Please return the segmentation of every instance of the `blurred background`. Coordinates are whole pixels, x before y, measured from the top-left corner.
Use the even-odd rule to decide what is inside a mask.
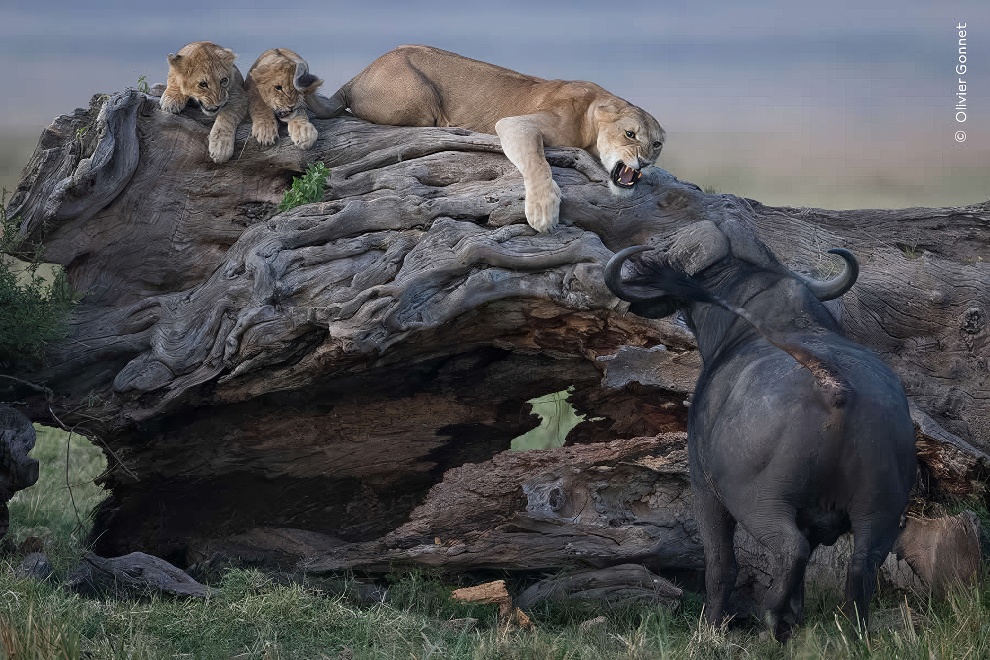
[[[872,0],[801,3],[787,1],[675,0],[667,2],[447,2],[270,2],[210,3],[174,0],[156,6],[113,0],[84,3],[66,0],[31,3],[2,0],[0,7],[0,89],[0,185],[12,189],[46,125],[56,116],[88,105],[91,95],[135,86],[142,75],[152,84],[166,81],[166,56],[191,41],[210,40],[236,50],[242,74],[267,47],[289,47],[305,57],[328,95],[381,54],[402,43],[429,44],[545,78],[590,80],[655,114],[669,134],[660,165],[682,179],[772,204],[846,208],[962,205],[990,199],[990,5],[987,0]],[[967,121],[955,121],[959,23],[967,24]],[[955,140],[958,130],[966,131],[966,141]]]

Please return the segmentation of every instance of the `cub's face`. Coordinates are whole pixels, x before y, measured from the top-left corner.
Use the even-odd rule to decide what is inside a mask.
[[[632,189],[642,176],[641,169],[655,164],[661,153],[665,139],[665,131],[653,117],[638,107],[630,105],[607,104],[597,109],[595,114],[598,128],[597,146],[599,158],[610,175],[610,186],[614,192]]]
[[[236,55],[233,51],[209,42],[195,42],[184,47],[176,54],[170,54],[168,58],[169,64],[168,87],[175,86],[182,95],[196,100],[205,114],[209,116],[215,116],[229,100],[229,88],[235,76],[233,74]]]
[[[266,105],[270,108],[281,121],[288,121],[298,112],[306,113],[304,97],[312,93],[324,82],[308,72],[308,64],[294,53],[285,49],[272,49],[262,54],[249,73],[248,77]]]

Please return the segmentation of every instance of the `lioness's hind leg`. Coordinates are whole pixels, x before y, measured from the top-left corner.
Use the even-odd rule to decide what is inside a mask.
[[[311,148],[315,143],[318,137],[318,131],[306,117],[290,119],[287,123],[289,135],[295,144],[302,149],[307,150]]]
[[[558,224],[561,195],[560,188],[553,179],[551,170],[543,152],[544,140],[543,124],[548,128],[556,121],[552,116],[541,114],[529,115],[503,118],[496,123],[495,128],[501,142],[503,151],[507,157],[520,171],[523,177],[526,194],[525,211],[528,223],[539,232],[549,232]]]

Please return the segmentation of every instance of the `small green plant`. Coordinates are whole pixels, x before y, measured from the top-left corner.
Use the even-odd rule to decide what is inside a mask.
[[[921,255],[917,245],[900,243],[896,243],[897,246],[902,252],[907,259],[912,260],[919,258]]]
[[[137,83],[137,87],[138,91],[146,94],[150,92],[150,87],[146,79],[146,75],[141,75],[138,79]]]
[[[703,193],[711,195],[720,194],[720,190],[716,186],[712,185],[707,185],[703,187]]]
[[[67,333],[67,319],[77,301],[77,297],[69,285],[63,271],[56,267],[47,278],[42,275],[42,250],[40,245],[25,245],[15,218],[9,218],[6,211],[7,190],[0,194],[0,304],[0,363],[23,357],[40,358],[46,345],[63,339]]]
[[[289,210],[298,206],[318,201],[322,198],[330,171],[324,163],[319,161],[309,165],[304,175],[300,177],[294,177],[291,188],[286,192],[278,208],[280,212]]]

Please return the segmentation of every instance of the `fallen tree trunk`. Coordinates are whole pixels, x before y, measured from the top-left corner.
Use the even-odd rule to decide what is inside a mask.
[[[634,243],[653,242],[698,219],[728,215],[753,224],[780,259],[799,272],[828,269],[827,248],[847,247],[859,256],[863,272],[854,290],[829,305],[852,338],[878,350],[904,380],[921,434],[927,497],[984,492],[990,443],[987,312],[990,308],[990,204],[950,209],[839,212],[772,208],[730,195],[711,195],[656,169],[629,196],[611,196],[601,166],[580,149],[551,149],[547,153],[563,192],[563,228],[538,236],[524,223],[522,178],[500,152],[497,138],[452,128],[420,129],[375,126],[348,117],[316,122],[321,137],[311,152],[300,151],[285,137],[272,149],[260,149],[242,124],[233,161],[217,166],[205,154],[207,128],[191,116],[159,113],[155,99],[130,89],[56,121],[45,132],[8,209],[29,239],[41,242],[84,297],[72,321],[72,334],[43,367],[19,363],[11,372],[54,390],[52,401],[19,390],[33,419],[51,423],[49,408],[66,424],[101,438],[110,452],[109,495],[93,529],[97,553],[108,556],[142,549],[187,566],[236,543],[240,557],[266,559],[270,542],[284,558],[308,557],[314,567],[386,570],[393,560],[442,565],[458,571],[476,567],[528,569],[636,562],[667,570],[698,570],[701,550],[686,506],[684,470],[667,470],[662,461],[683,450],[683,435],[643,441],[630,438],[682,431],[699,362],[692,335],[674,319],[653,321],[627,316],[602,283],[601,268],[613,251]],[[587,417],[568,437],[585,477],[564,475],[561,454],[504,454],[511,440],[537,425],[527,400],[569,388],[576,409]],[[324,201],[275,214],[290,179],[318,159],[332,167]],[[554,508],[558,481],[585,493],[584,509]],[[529,502],[542,497],[551,516],[530,512]],[[461,497],[436,505],[439,492]]]

